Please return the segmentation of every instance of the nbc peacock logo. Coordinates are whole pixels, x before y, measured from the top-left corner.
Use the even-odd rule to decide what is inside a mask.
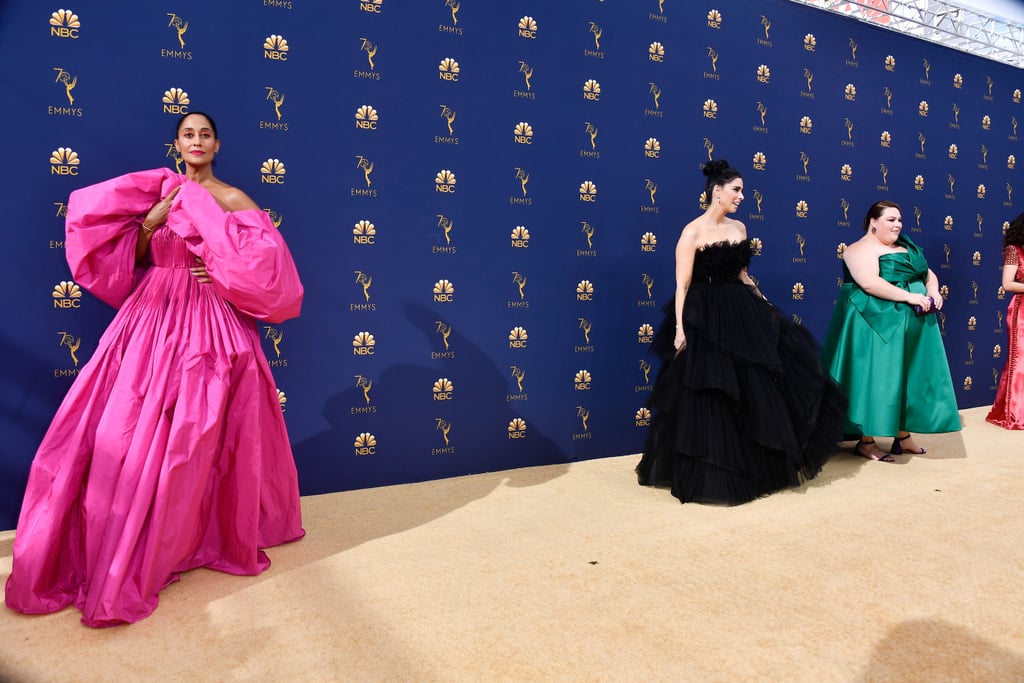
[[[507,430],[509,440],[522,439],[526,438],[527,424],[523,419],[518,417],[513,419],[508,423]]]
[[[953,77],[953,87],[956,89],[962,89],[964,84],[964,79],[961,73],[956,73]]]
[[[984,115],[982,118],[982,129],[987,131],[991,129],[991,117],[988,115]]]
[[[800,133],[808,135],[812,134],[813,130],[813,123],[811,118],[805,115],[806,116],[802,116],[799,122],[799,129]]]
[[[354,224],[353,233],[353,243],[359,245],[373,245],[375,242],[376,231],[375,226],[371,221],[363,219]]]
[[[763,241],[759,238],[755,237],[750,239],[751,248],[752,250],[752,256],[761,256],[763,251]]]
[[[576,297],[577,301],[593,301],[594,297],[594,285],[588,280],[584,279],[579,282],[576,287]]]
[[[716,9],[711,9],[708,13],[706,18],[708,27],[715,29],[721,29],[723,18],[721,13]]]
[[[880,147],[887,148],[891,147],[892,137],[889,131],[883,131],[880,137]]]
[[[645,407],[642,407],[636,411],[634,418],[636,427],[649,427],[651,419],[651,413],[649,409]]]
[[[975,251],[972,256],[972,265],[976,267],[981,265],[982,255],[979,251]]]
[[[74,281],[60,281],[53,289],[51,293],[53,300],[53,306],[57,309],[65,309],[80,308],[83,294],[81,288]]]
[[[660,141],[656,138],[651,137],[646,140],[644,144],[644,157],[656,159],[660,158],[661,146]]]
[[[432,388],[432,396],[434,401],[441,401],[452,400],[454,396],[454,385],[447,377],[441,377],[434,381]]]
[[[286,412],[287,404],[288,399],[284,391],[277,388],[277,395],[280,409],[282,413]]]
[[[80,159],[78,155],[71,147],[60,147],[52,152],[48,162],[51,164],[51,175],[72,176],[77,176],[79,171]]]
[[[997,344],[993,346],[992,356],[995,360],[1001,358],[1002,348],[1000,344]]]
[[[580,369],[575,375],[573,380],[574,384],[574,389],[577,391],[591,391],[592,375],[587,369]]]
[[[665,48],[660,42],[656,41],[650,44],[648,50],[648,60],[659,63],[664,63],[665,53]]]
[[[948,157],[952,160],[956,160],[958,157],[958,146],[954,143],[949,145],[948,152]]]
[[[586,180],[579,186],[579,195],[580,201],[593,203],[597,201],[598,188],[591,180]]]
[[[842,260],[846,250],[847,246],[846,242],[841,242],[837,245],[836,252],[836,257],[838,260]]]
[[[853,170],[851,164],[843,164],[840,169],[840,176],[842,181],[846,182],[850,182],[852,179]]]
[[[971,376],[965,376],[963,383],[963,387],[964,391],[971,391],[973,387],[973,380]]]
[[[527,346],[528,338],[528,334],[526,329],[520,326],[516,326],[511,329],[508,334],[509,348],[512,349],[525,349]]]
[[[922,100],[919,104],[918,112],[920,117],[927,117],[929,112],[929,104],[926,100]]]
[[[360,356],[369,356],[374,355],[376,346],[376,341],[373,334],[367,331],[361,331],[355,335],[352,342],[353,350],[353,355]]]
[[[81,23],[79,17],[71,10],[59,9],[56,11],[52,12],[49,19],[50,33],[52,37],[76,39],[79,37],[79,31],[81,27]]]
[[[360,10],[368,13],[381,14],[382,10],[383,0],[359,0],[359,8]]]
[[[758,151],[753,155],[752,162],[754,170],[762,171],[766,170],[767,159],[763,152]]]
[[[453,283],[446,279],[440,279],[434,284],[432,292],[434,301],[440,303],[452,303],[454,300],[454,295],[455,289]]]
[[[770,82],[771,73],[770,68],[766,65],[762,64],[757,67],[756,73],[756,80],[761,83],[766,84]]]
[[[804,200],[799,200],[796,205],[795,210],[796,216],[799,218],[807,218],[809,209],[807,202]]]
[[[1015,169],[1016,165],[1016,159],[1014,154],[1010,154],[1007,159],[1007,168],[1011,170]]]
[[[454,194],[456,190],[456,176],[451,170],[443,169],[435,175],[435,188],[436,192]]]
[[[793,286],[791,291],[793,300],[803,300],[805,292],[805,288],[803,284],[797,281]]]
[[[985,184],[979,184],[976,191],[977,198],[981,199],[985,199],[987,191]]]
[[[514,248],[529,248],[530,232],[525,226],[515,226],[512,231],[511,236],[511,243]]]
[[[369,432],[362,432],[354,439],[354,452],[356,456],[367,456],[374,455],[377,444],[375,435]]]
[[[923,175],[916,175],[914,181],[914,189],[917,191],[923,191],[925,184],[925,180]]]
[[[651,232],[646,232],[641,237],[640,243],[641,245],[641,251],[647,253],[653,253],[656,251],[657,243],[657,239],[655,234]]]
[[[261,177],[261,182],[265,184],[281,185],[285,184],[285,179],[286,169],[284,163],[278,159],[274,158],[269,158],[263,162],[260,169]]]
[[[943,226],[945,231],[952,231],[954,226],[954,218],[950,215],[945,216]]]
[[[891,55],[887,55],[884,60],[884,66],[885,70],[890,72],[894,72],[896,68],[896,62],[895,58]]]
[[[364,130],[378,130],[379,115],[376,109],[370,105],[362,105],[355,111],[355,127]]]
[[[282,35],[272,34],[265,38],[263,44],[264,58],[274,61],[287,61],[290,48],[288,42]]]
[[[717,118],[719,108],[717,102],[713,99],[707,99],[703,104],[702,109],[704,118],[715,119]]]
[[[188,93],[182,89],[177,87],[172,87],[164,92],[162,98],[163,113],[175,115],[181,115],[187,113],[190,102]]]
[[[856,101],[856,96],[857,92],[854,84],[850,83],[845,86],[844,91],[844,98],[848,101],[852,102]]]
[[[589,79],[585,81],[582,90],[584,99],[590,101],[599,101],[601,93],[601,88],[600,83],[593,79]]]
[[[528,145],[532,144],[534,132],[532,126],[527,122],[518,122],[514,128],[513,134],[515,143],[520,144]]]
[[[812,52],[814,52],[816,48],[816,37],[812,34],[809,33],[805,35],[803,43],[805,50]]]
[[[519,19],[517,27],[519,37],[530,39],[537,39],[538,24],[532,16],[524,16]]]
[[[454,58],[446,57],[440,61],[438,67],[439,79],[448,82],[458,82],[460,77],[461,69],[459,64]]]
[[[648,323],[643,323],[638,329],[637,336],[638,334],[638,342],[642,344],[649,344],[653,341],[654,331],[653,326]]]

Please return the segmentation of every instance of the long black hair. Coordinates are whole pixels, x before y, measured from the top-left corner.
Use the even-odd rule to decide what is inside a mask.
[[[1003,247],[1014,245],[1024,246],[1024,212],[1012,220],[1004,236]]]

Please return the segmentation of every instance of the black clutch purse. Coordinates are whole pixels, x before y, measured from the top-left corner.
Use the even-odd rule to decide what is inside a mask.
[[[924,310],[922,306],[918,305],[915,306],[915,311],[918,316],[922,316],[931,314],[936,313],[938,309],[935,306],[934,298],[928,297],[928,298],[931,303],[931,305],[928,310]]]

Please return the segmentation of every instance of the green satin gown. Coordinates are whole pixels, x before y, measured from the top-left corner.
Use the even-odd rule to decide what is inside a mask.
[[[848,394],[849,405],[844,432],[849,439],[864,436],[894,436],[901,430],[923,433],[959,432],[961,424],[947,360],[936,315],[918,316],[910,305],[877,298],[866,293],[854,280],[844,263],[844,278],[823,347],[822,356],[824,366]],[[906,236],[900,235],[896,243],[908,251],[879,256],[879,274],[885,280],[903,289],[924,294],[928,268],[922,250]]]

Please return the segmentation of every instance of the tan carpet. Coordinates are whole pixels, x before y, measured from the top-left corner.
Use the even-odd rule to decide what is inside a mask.
[[[921,436],[928,455],[901,458],[898,464],[872,463],[845,453],[832,460],[819,478],[802,487],[733,508],[679,504],[667,491],[638,487],[633,471],[638,455],[304,498],[306,540],[269,551],[274,566],[258,578],[235,577],[198,569],[164,591],[155,615],[135,625],[95,631],[81,625],[77,610],[31,618],[0,608],[0,679],[3,683],[160,681],[1024,681],[1024,433],[1005,431],[984,422],[987,407],[965,411],[962,434]],[[10,572],[12,532],[0,534],[0,581]]]

